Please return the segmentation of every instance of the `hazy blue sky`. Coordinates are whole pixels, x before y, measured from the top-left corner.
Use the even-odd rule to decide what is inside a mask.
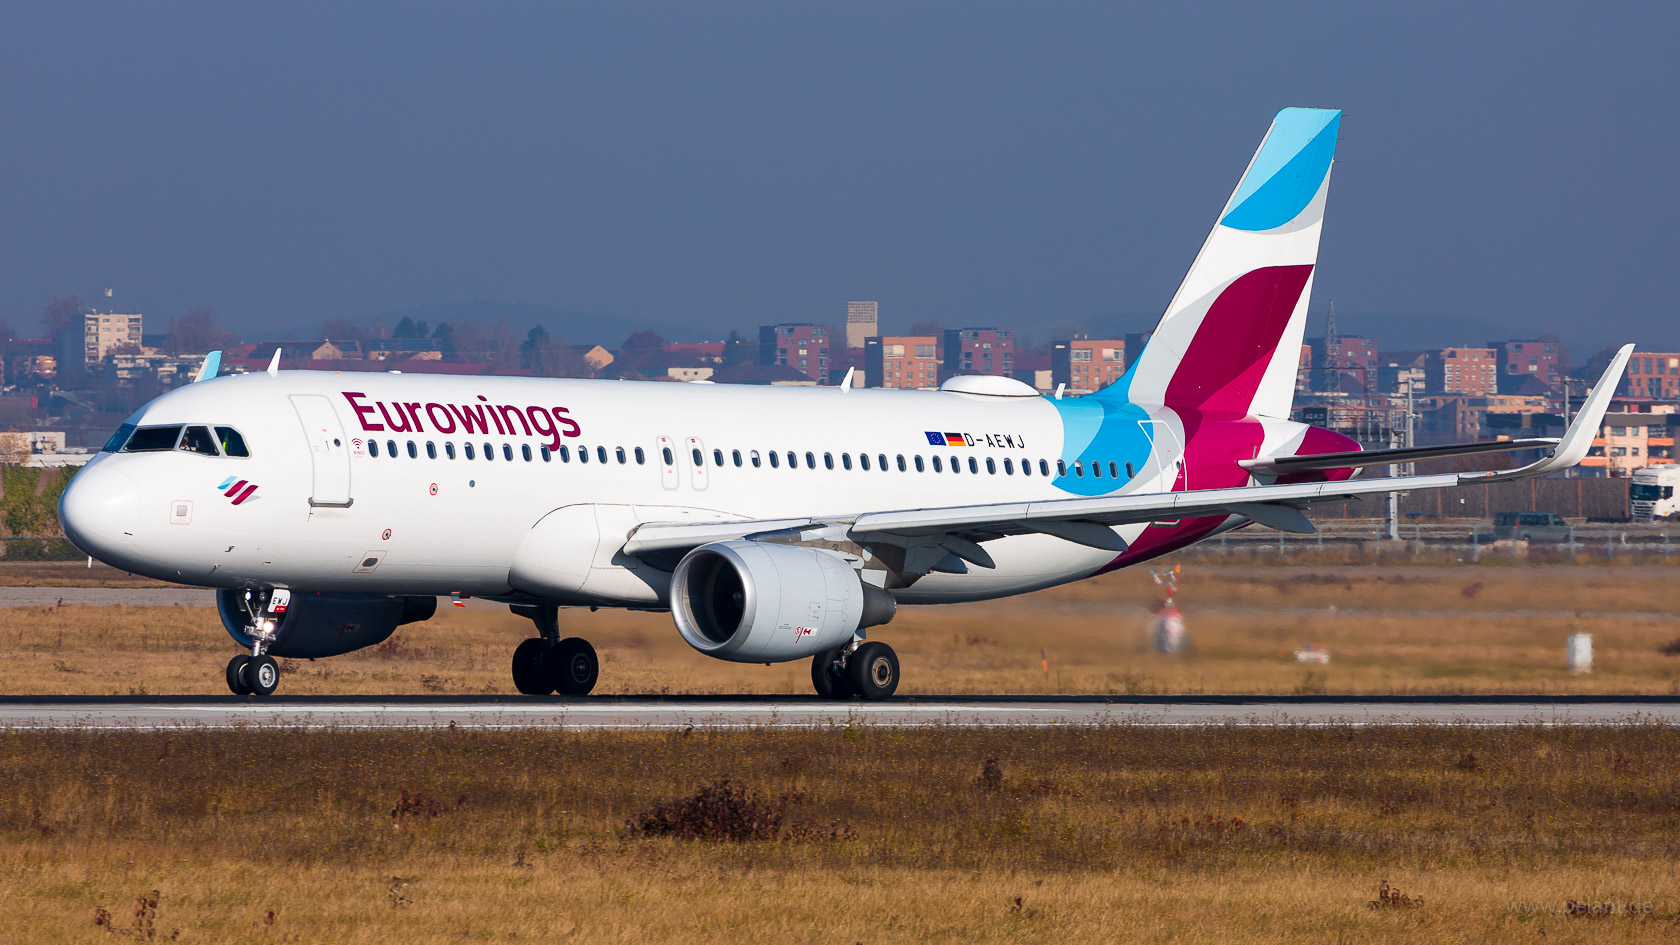
[[[772,320],[839,320],[846,298],[878,298],[889,330],[926,317],[956,324],[1087,322],[1141,328],[1164,306],[1277,107],[1298,104],[1345,108],[1314,304],[1332,296],[1352,327],[1403,333],[1410,316],[1465,318],[1462,341],[1482,341],[1488,327],[1558,333],[1579,347],[1632,339],[1647,347],[1680,348],[1675,292],[1680,14],[1672,4],[1417,4],[1374,13],[1364,4],[1217,3],[1138,11],[1121,4],[854,3],[488,4],[441,3],[5,3],[0,14],[0,313],[28,332],[49,296],[117,288],[118,307],[160,318],[208,305],[240,332],[461,300],[496,299],[682,326],[703,337]],[[617,343],[577,325],[557,327],[572,339]]]

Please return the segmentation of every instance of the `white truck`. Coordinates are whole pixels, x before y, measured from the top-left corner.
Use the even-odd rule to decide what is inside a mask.
[[[1631,518],[1637,522],[1649,522],[1665,518],[1680,511],[1680,498],[1676,498],[1676,486],[1680,486],[1680,466],[1649,466],[1633,470],[1629,497]]]

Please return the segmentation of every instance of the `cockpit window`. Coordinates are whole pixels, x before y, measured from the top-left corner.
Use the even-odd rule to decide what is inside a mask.
[[[242,435],[236,430],[230,427],[218,426],[215,431],[223,452],[226,456],[245,458],[250,455]]]
[[[189,426],[185,430],[179,445],[180,450],[210,456],[218,456],[219,452],[208,428],[203,426]]]
[[[135,424],[126,424],[121,425],[104,446],[101,452],[115,452],[121,450],[126,442],[136,429]]]
[[[142,427],[136,430],[128,440],[124,448],[124,452],[168,451],[174,449],[182,428],[175,426]]]

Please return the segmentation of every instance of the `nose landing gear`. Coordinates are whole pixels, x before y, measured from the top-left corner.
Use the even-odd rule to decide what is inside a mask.
[[[275,616],[264,616],[285,614],[290,600],[290,591],[277,587],[265,596],[247,590],[242,602],[249,621],[244,633],[251,643],[251,653],[237,655],[230,660],[226,669],[226,681],[231,692],[236,695],[270,695],[278,688],[279,668],[275,659],[267,654],[267,650],[277,640]]]
[[[513,607],[513,611],[532,620],[541,636],[523,640],[515,650],[512,661],[512,675],[516,690],[525,695],[546,695],[553,693],[571,696],[588,694],[597,682],[599,673],[599,658],[589,641],[577,637],[559,639],[557,608],[552,606]]]

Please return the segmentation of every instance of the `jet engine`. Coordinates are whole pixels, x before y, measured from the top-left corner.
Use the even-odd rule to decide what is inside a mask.
[[[701,653],[724,661],[769,663],[806,658],[849,643],[857,630],[890,622],[897,605],[890,593],[863,582],[849,560],[836,553],[819,549],[746,540],[731,540],[705,544],[686,555],[673,573],[671,592],[672,615],[684,640]]]
[[[275,641],[266,652],[277,657],[313,658],[339,655],[383,642],[401,625],[428,620],[436,613],[436,597],[295,593],[283,613],[269,613],[266,609],[268,594],[257,596],[255,605],[263,621],[274,621]],[[225,628],[242,647],[250,647],[253,641],[249,633],[251,622],[244,591],[224,589],[217,591],[217,608]]]

